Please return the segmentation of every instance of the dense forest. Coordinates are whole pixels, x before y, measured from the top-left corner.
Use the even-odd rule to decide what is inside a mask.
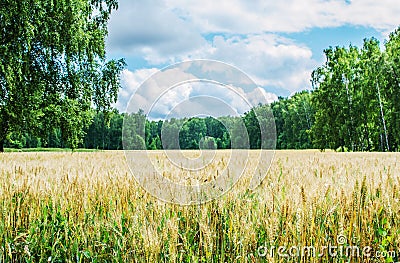
[[[330,47],[325,50],[326,62],[311,73],[312,91],[303,91],[286,98],[280,98],[269,105],[259,105],[240,117],[202,118],[190,118],[159,121],[148,120],[142,111],[128,115],[114,110],[109,113],[93,110],[91,124],[86,128],[84,137],[78,147],[97,149],[122,149],[122,133],[124,118],[127,126],[133,127],[140,122],[145,123],[145,136],[136,135],[131,143],[141,145],[148,149],[173,149],[179,147],[183,149],[214,148],[221,149],[240,148],[240,144],[235,143],[238,138],[228,132],[229,126],[241,121],[245,124],[249,137],[249,145],[253,150],[262,147],[259,120],[256,116],[265,111],[272,110],[275,119],[277,140],[276,149],[302,149],[315,148],[323,150],[330,149],[341,151],[398,151],[400,143],[400,28],[392,33],[382,49],[377,39],[365,39],[362,47]],[[44,136],[33,136],[29,132],[11,133],[6,142],[6,147],[24,148],[35,147],[65,147],[61,129],[55,129]],[[162,141],[162,133],[173,132],[179,130],[179,143],[168,141],[168,136],[163,137],[167,139]]]
[[[273,111],[275,119],[277,134],[277,149],[301,149],[312,148],[309,131],[314,121],[315,112],[311,104],[311,92],[303,91],[289,98],[281,98],[270,105],[259,105],[240,117],[227,116],[218,118],[209,117],[203,118],[191,118],[163,120],[156,121],[147,119],[143,111],[128,115],[114,110],[106,116],[101,112],[93,112],[93,123],[85,130],[86,134],[79,147],[91,149],[99,149],[116,150],[123,149],[122,138],[123,125],[125,120],[125,128],[135,133],[138,126],[145,125],[145,136],[139,136],[140,132],[128,137],[134,140],[134,148],[159,149],[196,149],[201,148],[214,149],[246,148],[257,149],[261,148],[261,134],[259,122],[270,123],[270,120],[262,119],[269,115],[262,113]],[[28,132],[11,135],[5,146],[15,148],[27,148],[42,147],[61,148],[65,147],[60,129],[56,129],[46,137],[33,136]],[[244,123],[249,140],[247,145],[242,139],[240,124]],[[175,133],[179,133],[179,142],[173,141]],[[265,148],[270,148],[276,143],[271,141]]]

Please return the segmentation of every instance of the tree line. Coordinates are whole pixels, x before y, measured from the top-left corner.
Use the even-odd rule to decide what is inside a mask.
[[[388,40],[381,46],[376,38],[365,39],[362,46],[330,47],[325,50],[326,62],[311,73],[312,90],[299,92],[287,98],[280,98],[269,105],[260,105],[240,116],[174,119],[162,121],[148,120],[142,111],[132,114],[120,113],[111,107],[117,98],[120,72],[125,66],[124,59],[106,61],[105,40],[107,33],[107,25],[111,12],[119,7],[117,0],[62,0],[58,1],[40,0],[33,5],[27,0],[5,2],[0,7],[0,153],[4,147],[18,148],[47,147],[66,148],[123,149],[123,142],[130,146],[149,149],[244,148],[270,148],[274,145],[279,149],[302,149],[313,148],[346,151],[398,151],[400,143],[400,28],[391,33]],[[276,129],[266,127],[276,138],[276,142],[270,134],[263,140],[262,128],[271,124],[272,111]],[[123,140],[123,122],[132,132]],[[144,127],[143,133],[134,131],[137,126]]]
[[[318,148],[322,150],[331,149],[342,151],[358,150],[363,151],[396,151],[396,147],[386,149],[386,142],[379,106],[376,110],[375,121],[368,126],[369,131],[377,131],[375,141],[370,140],[370,147],[359,148],[339,142],[351,142],[351,138],[347,137],[343,140],[335,141],[334,139],[342,134],[340,129],[333,130],[334,127],[347,127],[345,122],[332,127],[332,134],[321,132],[317,126],[322,114],[326,114],[326,122],[321,123],[328,126],[332,122],[329,118],[338,119],[332,110],[321,110],[316,107],[316,101],[321,99],[321,94],[315,91],[301,91],[288,98],[281,97],[269,105],[259,105],[240,117],[227,116],[216,118],[211,117],[201,118],[196,117],[190,118],[150,121],[142,111],[130,114],[120,113],[115,109],[108,114],[101,112],[93,112],[92,123],[84,130],[85,136],[79,144],[79,148],[113,150],[123,150],[123,128],[132,133],[125,139],[132,149],[146,149],[150,150],[163,149],[221,149],[240,148],[261,149],[262,145],[260,122],[271,124],[270,115],[264,113],[272,112],[274,120],[275,127],[266,127],[268,132],[276,133],[276,141],[270,141],[265,148],[273,148],[275,144],[277,149],[303,149]],[[62,138],[62,129],[56,129],[46,137],[41,138],[33,135],[28,132],[15,134],[11,134],[5,146],[14,148],[45,147],[63,148],[67,146]],[[353,124],[361,120],[366,116],[364,112],[358,116],[353,116]],[[390,117],[385,121],[389,132],[390,122]],[[243,132],[248,133],[248,141],[243,139]],[[137,132],[137,127],[144,127],[143,133]],[[349,109],[343,106],[341,111],[345,113]],[[351,127],[358,131],[361,127]],[[244,130],[240,128],[240,123],[244,126]],[[377,97],[375,103],[379,104]],[[332,101],[337,103],[339,99]],[[357,103],[353,100],[353,106]],[[388,136],[388,140],[393,137]],[[352,133],[343,133],[348,135]]]
[[[135,149],[147,149],[151,150],[160,149],[217,149],[246,148],[255,149],[276,147],[280,149],[305,149],[314,147],[310,138],[310,130],[314,122],[315,110],[311,102],[312,93],[308,91],[302,91],[289,98],[281,97],[270,105],[259,105],[242,116],[225,116],[217,118],[210,117],[202,118],[190,118],[163,120],[149,120],[143,111],[129,114],[125,113],[120,113],[115,109],[108,114],[93,111],[92,123],[84,130],[85,134],[78,147],[92,149],[119,150],[123,149],[123,127],[132,134],[126,136],[125,141]],[[67,146],[63,139],[61,129],[56,129],[45,137],[37,137],[28,132],[11,134],[5,147],[18,148],[30,148],[40,147],[63,148]],[[266,130],[269,134],[262,138],[262,130]],[[144,127],[144,132],[137,131],[137,127]]]
[[[85,131],[85,135],[78,147],[92,149],[119,150],[123,149],[123,141],[133,149],[147,149],[151,150],[162,149],[215,149],[248,148],[254,149],[265,148],[272,148],[276,142],[272,139],[276,136],[269,136],[262,144],[260,121],[272,125],[271,114],[262,114],[271,112],[269,105],[260,105],[240,117],[225,116],[217,118],[210,117],[202,118],[195,117],[190,118],[163,120],[149,120],[141,109],[138,113],[120,113],[115,109],[107,116],[102,112],[93,112],[93,121]],[[60,148],[67,147],[62,138],[61,129],[56,129],[45,138],[36,137],[28,132],[11,134],[6,144],[7,147],[18,148],[43,147]],[[138,131],[138,127],[143,127],[143,132]],[[274,131],[273,124],[270,128]],[[127,132],[123,132],[124,128]]]

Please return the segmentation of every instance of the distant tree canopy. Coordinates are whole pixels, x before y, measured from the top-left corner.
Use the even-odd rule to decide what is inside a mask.
[[[93,106],[102,111],[107,112],[111,109],[110,104],[116,101],[119,84],[119,75],[124,65],[124,60],[105,61],[105,38],[107,34],[107,24],[112,10],[117,8],[117,0],[3,0],[0,4],[0,151],[3,151],[3,145],[6,139],[9,141],[29,131],[30,136],[35,136],[47,140],[51,134],[57,134],[57,140],[61,140],[70,147],[76,148],[84,135],[84,130],[91,123]]]
[[[274,114],[277,133],[277,149],[308,149],[313,148],[310,136],[310,130],[314,123],[315,113],[315,108],[311,103],[312,93],[305,91],[301,91],[303,92],[297,93],[290,98],[281,98],[277,101],[273,102],[271,106]]]

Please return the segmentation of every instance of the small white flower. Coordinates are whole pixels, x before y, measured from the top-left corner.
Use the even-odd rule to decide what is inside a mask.
[[[25,245],[24,247],[24,251],[30,258],[31,255],[29,249],[27,245]]]

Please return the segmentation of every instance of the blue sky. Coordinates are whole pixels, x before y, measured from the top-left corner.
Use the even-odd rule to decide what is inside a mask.
[[[318,28],[318,27],[307,30],[301,32],[284,34],[287,37],[293,39],[298,43],[303,43],[311,49],[313,53],[313,59],[319,61],[323,61],[324,57],[323,50],[331,46],[349,46],[350,44],[358,46],[362,46],[364,39],[374,37],[380,40],[383,45],[385,37],[383,33],[373,28],[361,26],[343,25],[343,26],[323,28]]]
[[[109,26],[109,36],[107,42],[108,58],[125,58],[128,64],[127,68],[121,75],[122,87],[116,107],[123,112],[129,100],[143,81],[159,70],[171,64],[192,59],[209,59],[221,61],[233,65],[244,72],[253,79],[255,83],[267,93],[270,101],[280,96],[287,96],[301,90],[310,89],[310,75],[313,69],[324,63],[323,50],[330,46],[347,46],[351,44],[361,46],[364,38],[376,37],[383,44],[389,33],[395,30],[400,24],[400,6],[397,0],[298,0],[276,1],[266,0],[262,1],[226,0],[217,1],[157,0],[142,1],[120,0],[119,9],[113,13]],[[177,103],[165,99],[163,103]]]

